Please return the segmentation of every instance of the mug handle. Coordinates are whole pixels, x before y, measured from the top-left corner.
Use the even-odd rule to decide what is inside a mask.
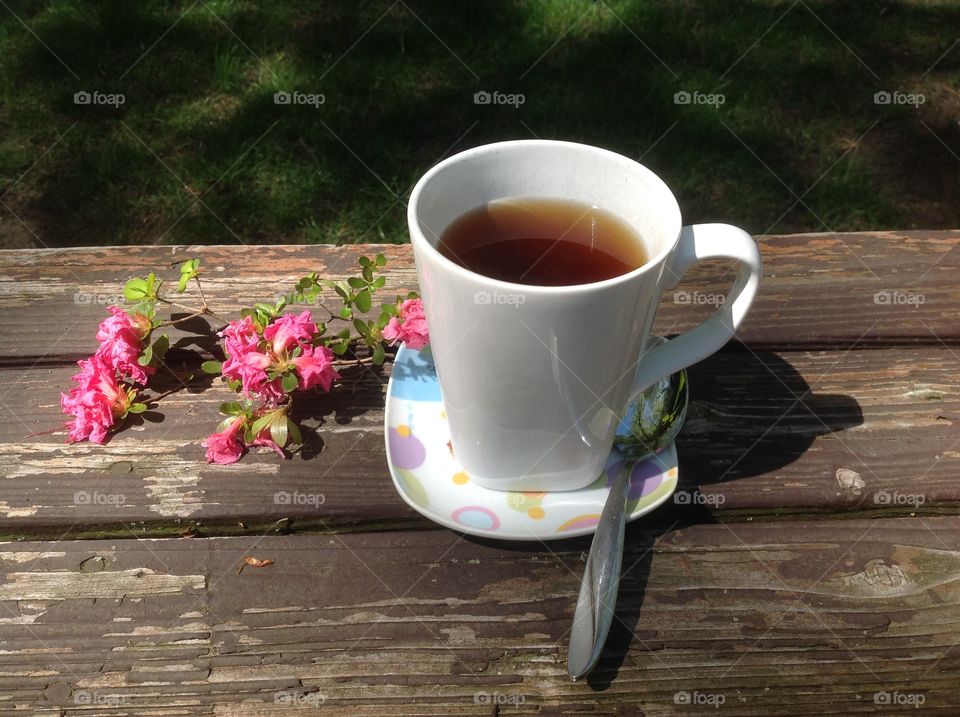
[[[679,241],[666,269],[670,274],[665,288],[669,289],[676,285],[685,272],[700,260],[710,258],[731,258],[740,262],[739,274],[723,304],[716,312],[694,328],[642,354],[628,403],[635,401],[643,390],[660,380],[715,353],[732,337],[748,311],[756,295],[762,274],[761,260],[758,248],[752,237],[744,230],[728,224],[713,223],[687,226],[682,227]]]

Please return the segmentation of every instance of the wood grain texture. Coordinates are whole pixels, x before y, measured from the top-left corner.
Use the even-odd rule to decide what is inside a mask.
[[[105,446],[64,446],[62,433],[35,435],[61,423],[58,400],[77,359],[91,351],[103,306],[127,278],[200,255],[215,308],[224,312],[279,293],[308,271],[346,277],[360,253],[388,252],[390,289],[400,292],[417,285],[409,247],[258,247],[255,261],[246,247],[159,247],[0,252],[0,307],[21,312],[0,327],[0,536],[52,540],[0,543],[0,714],[223,715],[623,714],[665,715],[958,714],[960,710],[960,486],[958,270],[960,231],[761,237],[768,278],[738,341],[692,369],[690,417],[678,442],[681,476],[676,499],[630,527],[617,621],[598,671],[583,685],[565,678],[566,646],[588,539],[524,545],[476,540],[431,525],[402,504],[386,475],[382,406],[389,369],[363,374],[356,391],[313,396],[296,409],[310,430],[304,451],[287,461],[259,453],[234,466],[207,466],[198,442],[215,424],[226,389],[197,374],[198,361],[213,345],[203,331],[175,331],[169,370],[155,389],[179,389]],[[708,313],[710,297],[727,289],[727,266],[703,264],[663,300],[656,331],[682,332]],[[246,556],[275,561],[266,567],[241,567]],[[180,534],[236,537],[160,538]]]
[[[960,700],[960,517],[699,526],[664,533],[630,531],[619,611],[608,649],[588,683],[571,683],[564,670],[568,635],[587,543],[583,539],[529,547],[464,539],[450,531],[315,536],[7,544],[0,546],[0,710],[37,713],[143,715],[212,714],[262,715],[311,713],[355,715],[494,714],[486,699],[501,700],[499,714],[792,715],[835,714],[915,714],[907,705],[878,706],[874,700],[923,699],[921,714],[956,715]],[[274,565],[237,571],[245,555],[274,560]],[[693,700],[723,700],[722,708],[677,704],[685,692]]]
[[[387,364],[383,373],[365,372],[356,392],[342,391],[314,396],[297,411],[308,429],[305,450],[285,462],[268,450],[230,466],[207,465],[199,441],[217,425],[217,405],[231,396],[227,388],[201,377],[163,401],[163,420],[153,411],[103,445],[64,445],[64,434],[26,436],[61,424],[57,393],[69,384],[70,368],[0,369],[0,388],[36,398],[19,406],[0,400],[0,534],[59,537],[63,534],[174,535],[196,523],[206,532],[259,531],[286,518],[285,528],[346,531],[426,526],[397,496],[387,473],[382,426]],[[894,514],[956,512],[960,503],[960,374],[952,350],[925,348],[901,348],[884,350],[776,352],[752,349],[719,353],[691,369],[691,407],[678,443],[681,463],[679,500],[644,520],[659,522],[700,520],[708,513],[720,520],[773,519],[786,515],[867,513]]]
[[[754,307],[738,334],[742,341],[756,348],[809,348],[915,344],[935,346],[960,343],[960,290],[954,278],[960,268],[960,230],[769,236],[757,237],[765,265],[765,278]],[[175,264],[195,256],[201,257],[207,273],[204,277],[213,308],[234,316],[239,307],[286,292],[299,277],[314,270],[336,279],[353,273],[358,255],[387,252],[389,289],[404,291],[417,287],[410,246],[361,245],[341,247],[319,246],[197,247],[122,247],[19,251],[0,251],[0,309],[16,308],[31,320],[6,322],[0,328],[0,363],[19,365],[71,363],[94,348],[95,328],[104,315],[103,304],[121,295],[124,281],[154,269],[175,277]],[[655,329],[660,334],[677,333],[692,327],[710,312],[709,302],[729,289],[728,265],[711,262],[697,266],[661,303]],[[193,346],[194,335],[173,332],[172,338]],[[877,291],[888,293],[888,303],[876,303]]]

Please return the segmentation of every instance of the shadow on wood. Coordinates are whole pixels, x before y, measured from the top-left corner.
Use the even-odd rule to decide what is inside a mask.
[[[860,404],[852,396],[817,392],[818,385],[843,358],[825,361],[822,373],[812,384],[777,353],[768,351],[752,351],[734,344],[732,349],[716,354],[690,369],[691,402],[687,420],[677,442],[680,465],[680,491],[696,491],[697,487],[774,473],[800,458],[818,437],[841,432],[864,423]],[[689,502],[696,503],[694,495]]]

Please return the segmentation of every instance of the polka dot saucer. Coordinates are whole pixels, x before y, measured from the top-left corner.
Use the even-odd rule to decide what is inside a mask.
[[[604,471],[594,483],[580,490],[561,492],[510,492],[493,490],[476,485],[456,460],[451,449],[449,428],[429,348],[422,351],[413,350],[403,345],[397,354],[387,392],[385,428],[388,465],[394,485],[405,502],[430,520],[455,530],[478,536],[514,540],[548,540],[586,535],[594,533],[610,487],[624,467],[623,458],[616,449],[612,450]],[[633,467],[627,506],[627,520],[632,520],[651,511],[670,497],[676,488],[678,476],[676,448],[672,445]]]

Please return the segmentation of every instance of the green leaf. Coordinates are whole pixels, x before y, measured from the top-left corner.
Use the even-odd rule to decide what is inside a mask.
[[[358,292],[355,297],[355,301],[358,308],[361,312],[366,312],[370,310],[372,306],[372,298],[369,290],[365,290]]]
[[[339,315],[341,319],[348,320],[352,317],[352,311],[351,307],[347,306],[343,306],[340,311]]]
[[[143,366],[147,366],[152,362],[153,358],[153,346],[147,346],[143,351],[139,357],[138,360],[139,365]]]
[[[242,415],[245,411],[244,407],[241,403],[235,402],[224,402],[220,404],[219,409],[220,413],[227,415]]]
[[[148,301],[142,301],[135,304],[128,309],[128,313],[132,316],[139,314],[146,316],[152,320],[155,316],[155,308],[153,303]]]
[[[127,300],[132,301],[138,301],[147,297],[148,291],[147,281],[141,278],[136,278],[128,281],[124,286],[124,295]]]
[[[366,287],[368,282],[362,278],[358,277],[351,277],[347,280],[350,287],[356,289],[361,289]]]
[[[160,360],[162,360],[169,348],[169,339],[166,334],[162,334],[152,343],[152,348],[153,356]]]
[[[270,434],[273,441],[282,447],[285,447],[288,439],[288,420],[275,420],[270,425]]]
[[[381,310],[377,320],[377,327],[382,330],[389,322],[392,316],[385,310]]]
[[[396,303],[383,304],[383,309],[386,313],[392,317],[398,315],[399,311],[398,307]]]
[[[257,311],[271,318],[276,316],[276,310],[272,305],[261,302],[258,302],[253,305]]]
[[[369,284],[373,279],[374,267],[369,265],[362,268],[362,276],[365,282],[365,283]]]
[[[375,365],[380,365],[384,362],[385,358],[385,350],[382,344],[379,343],[374,346],[373,352],[372,359]]]
[[[271,412],[260,417],[253,422],[251,429],[254,438],[260,434],[270,423],[273,419],[276,412]]]
[[[354,326],[360,335],[366,337],[369,333],[369,329],[367,324],[359,318],[355,318],[353,321]]]
[[[185,291],[187,284],[191,278],[191,275],[188,273],[181,273],[178,283],[178,293],[182,293]]]
[[[281,385],[284,391],[288,393],[296,390],[299,383],[297,376],[293,373],[286,373],[281,380]]]
[[[217,374],[221,373],[222,367],[222,363],[219,361],[213,360],[204,361],[201,365],[201,369],[206,373],[211,374]]]
[[[416,299],[420,298],[418,293],[415,291],[409,291],[407,295],[406,299]]]
[[[372,288],[379,289],[386,285],[386,277],[380,276],[375,279],[372,283]]]
[[[235,379],[226,379],[226,382],[229,388],[234,391],[239,391],[242,386],[242,381]]]
[[[300,430],[295,421],[287,416],[287,427],[290,438],[292,444],[302,445],[302,435]]]
[[[338,283],[334,285],[335,292],[343,299],[348,302],[351,300],[350,296],[346,288]]]
[[[377,253],[375,260],[376,266],[381,267],[385,266],[387,262],[385,255],[382,253]]]
[[[346,328],[337,333],[338,337],[346,341],[350,339],[350,328]]]
[[[358,259],[358,263],[361,267],[365,267],[371,265],[371,261],[368,257],[364,256],[360,256]]]
[[[137,414],[145,412],[147,409],[147,405],[143,403],[131,403],[127,410],[127,413]]]
[[[346,353],[349,347],[349,345],[345,342],[337,343],[330,347],[331,351],[336,355],[342,355]]]

